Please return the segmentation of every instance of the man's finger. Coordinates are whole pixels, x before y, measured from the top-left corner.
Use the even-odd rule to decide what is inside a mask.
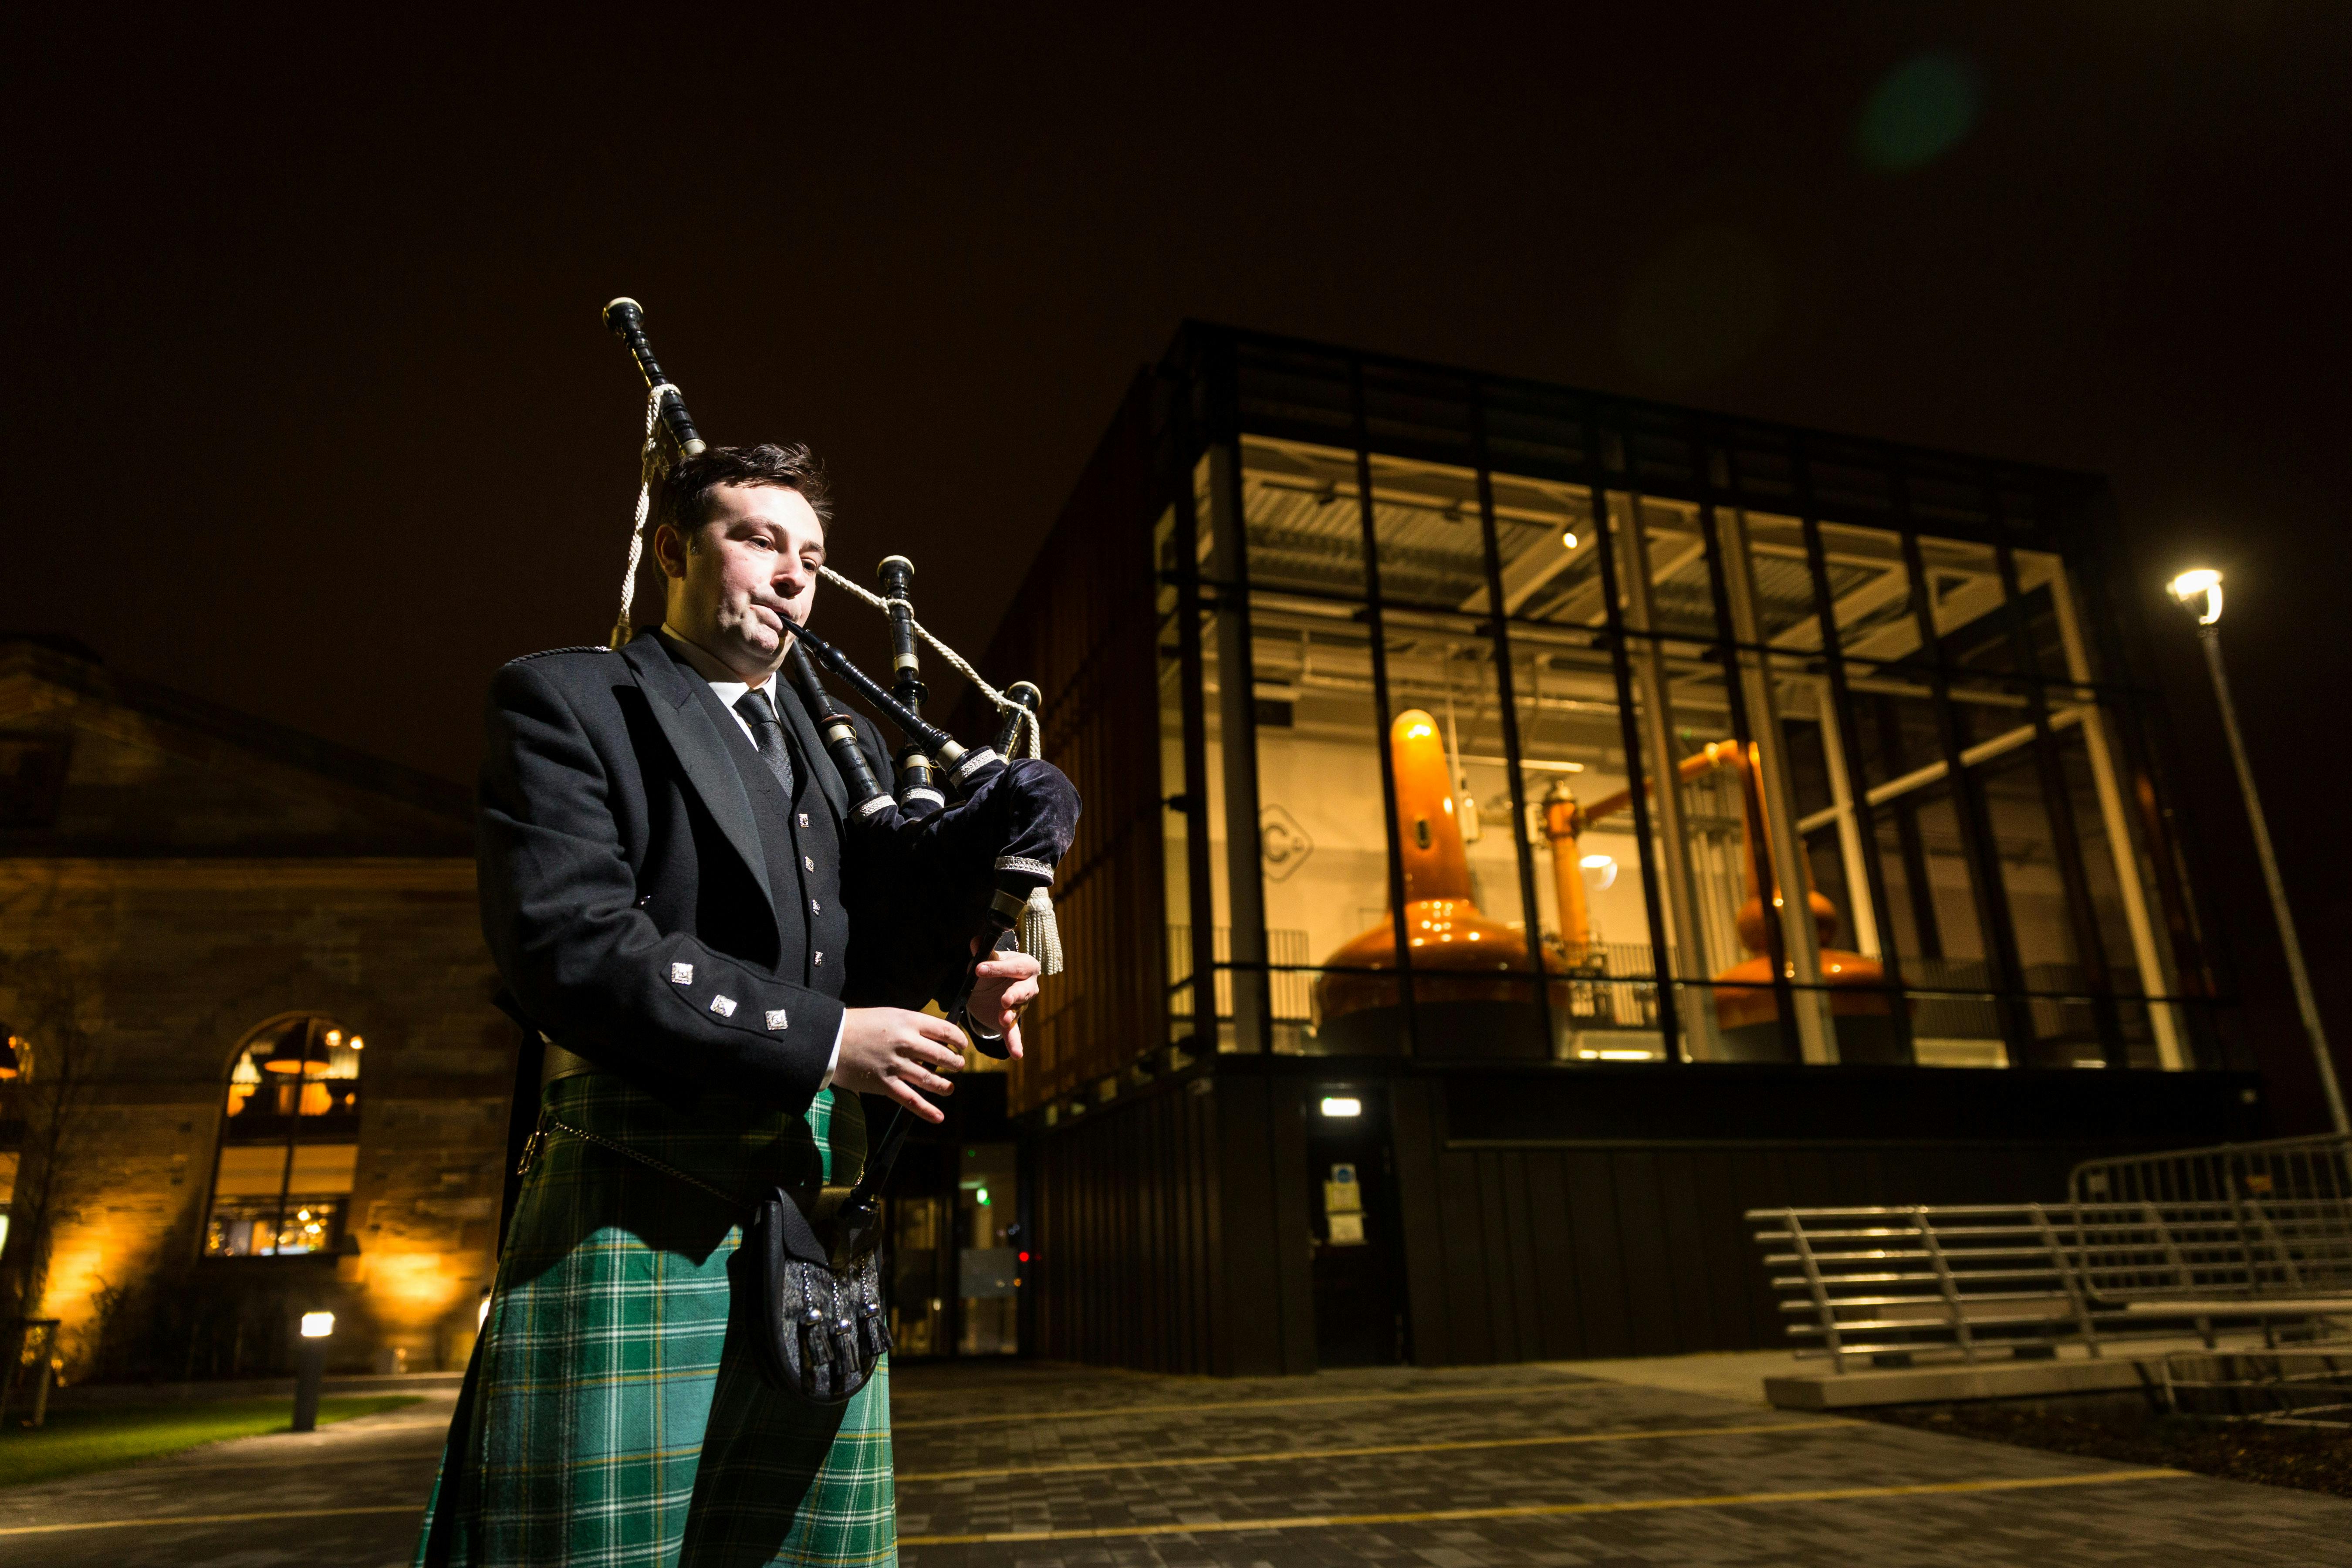
[[[924,1120],[934,1124],[941,1122],[945,1120],[945,1111],[926,1099],[905,1080],[896,1078],[885,1080],[888,1096]]]
[[[895,1076],[897,1081],[910,1083],[929,1093],[943,1097],[951,1096],[955,1089],[953,1082],[914,1064],[904,1064]]]
[[[1008,1024],[1004,1031],[1004,1037],[1008,1051],[1008,1059],[1020,1059],[1023,1055],[1022,1041],[1017,1020]]]
[[[927,1014],[913,1015],[918,1036],[954,1049],[960,1060],[965,1042],[963,1032],[948,1020]]]
[[[910,1065],[926,1066],[950,1072],[960,1070],[965,1060],[961,1041],[952,1047],[926,1040],[911,1043],[903,1059]]]

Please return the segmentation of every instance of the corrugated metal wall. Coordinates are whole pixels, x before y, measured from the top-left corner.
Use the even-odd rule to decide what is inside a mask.
[[[2126,1147],[2189,1145],[2259,1131],[2248,1075],[2131,1075],[2110,1116],[2063,1114],[2065,1095],[2102,1075],[1958,1075],[1938,1101],[1982,1123],[2021,1122],[2027,1104],[2062,1101],[2059,1121],[2078,1121],[2079,1138],[2038,1131],[2009,1140],[1890,1125],[1880,1139],[1827,1136],[1828,1116],[1792,1129],[1793,1137],[1661,1137],[1640,1127],[1645,1106],[1654,1116],[1718,1121],[1741,1108],[1772,1104],[1774,1084],[1826,1099],[1833,1079],[1804,1070],[1661,1069],[1621,1076],[1397,1074],[1381,1086],[1389,1097],[1414,1361],[1424,1365],[1664,1354],[1789,1345],[1745,1210],[1757,1207],[2059,1200],[2076,1160]],[[1232,1375],[1304,1372],[1315,1366],[1305,1121],[1317,1090],[1316,1064],[1299,1058],[1219,1058],[1210,1078],[1162,1082],[1027,1139],[1038,1259],[1026,1342],[1036,1354],[1118,1366]],[[1517,1107],[1523,1121],[1619,1124],[1633,1135],[1481,1136]],[[1916,1088],[1890,1104],[1924,1117]],[[1581,1115],[1546,1101],[1572,1089]]]
[[[2052,1143],[1600,1143],[1476,1146],[1438,1142],[1417,1086],[1399,1085],[1396,1117],[1415,1357],[1423,1365],[1594,1358],[1779,1347],[1790,1343],[1744,1212],[1751,1207],[2032,1201],[2063,1197],[2066,1170],[2090,1150]]]
[[[1067,970],[1052,982],[1024,1030],[1025,1059],[1013,1068],[1010,1105],[1016,1115],[1090,1084],[1165,1042],[1161,799],[1156,693],[1156,624],[1149,520],[1152,494],[1147,456],[1154,382],[1140,377],[1010,606],[981,667],[994,682],[1032,679],[1045,694],[1045,755],[1071,777],[1084,803],[1076,837],[1053,888]],[[971,735],[991,727],[968,702],[960,715],[959,732]]]
[[[1293,1085],[1254,1076],[1232,1076],[1163,1086],[1029,1141],[1032,1251],[1025,1342],[1042,1356],[1168,1373],[1258,1375],[1314,1370],[1314,1328],[1306,1256],[1307,1192],[1298,1097]]]

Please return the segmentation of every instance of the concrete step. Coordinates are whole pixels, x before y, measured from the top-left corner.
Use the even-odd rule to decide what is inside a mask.
[[[2115,1354],[2095,1358],[1944,1363],[1900,1368],[1766,1377],[1762,1384],[1768,1403],[1782,1409],[1824,1411],[1890,1405],[2067,1394],[2139,1387],[2158,1380],[2158,1356],[2143,1371],[2143,1357]]]

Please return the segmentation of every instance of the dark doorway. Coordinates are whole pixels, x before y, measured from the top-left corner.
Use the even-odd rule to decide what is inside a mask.
[[[1013,1356],[1019,1352],[1019,1300],[1028,1253],[1021,1240],[1019,1162],[1005,1107],[1003,1074],[970,1072],[959,1079],[957,1093],[944,1102],[948,1120],[938,1127],[919,1123],[905,1143],[887,1192],[887,1238],[884,1272],[894,1352],[898,1359]],[[892,1113],[877,1097],[866,1100],[869,1141],[878,1140]]]
[[[1328,1368],[1398,1364],[1407,1360],[1407,1327],[1402,1287],[1402,1259],[1385,1091],[1346,1084],[1311,1088],[1307,1110],[1307,1148],[1312,1223],[1312,1278],[1318,1365]]]

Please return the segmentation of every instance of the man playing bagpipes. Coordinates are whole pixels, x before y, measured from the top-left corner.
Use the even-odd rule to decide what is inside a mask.
[[[911,1009],[939,996],[994,1051],[1019,1055],[1018,1015],[1037,994],[1038,961],[983,939],[1013,922],[1002,911],[970,942],[971,908],[1011,907],[1067,847],[1076,798],[1049,765],[953,751],[985,785],[943,814],[906,819],[874,782],[895,774],[875,726],[829,703],[798,640],[819,590],[829,509],[821,477],[803,447],[705,447],[677,405],[680,454],[660,483],[651,541],[667,588],[663,625],[605,648],[572,648],[513,661],[492,680],[479,814],[480,893],[487,937],[508,989],[500,1001],[546,1044],[540,1120],[419,1548],[421,1564],[877,1563],[897,1560],[886,1363],[873,1251],[877,1210],[870,1179],[842,1197],[866,1162],[862,1093],[935,1122],[967,1041],[955,1024]]]

